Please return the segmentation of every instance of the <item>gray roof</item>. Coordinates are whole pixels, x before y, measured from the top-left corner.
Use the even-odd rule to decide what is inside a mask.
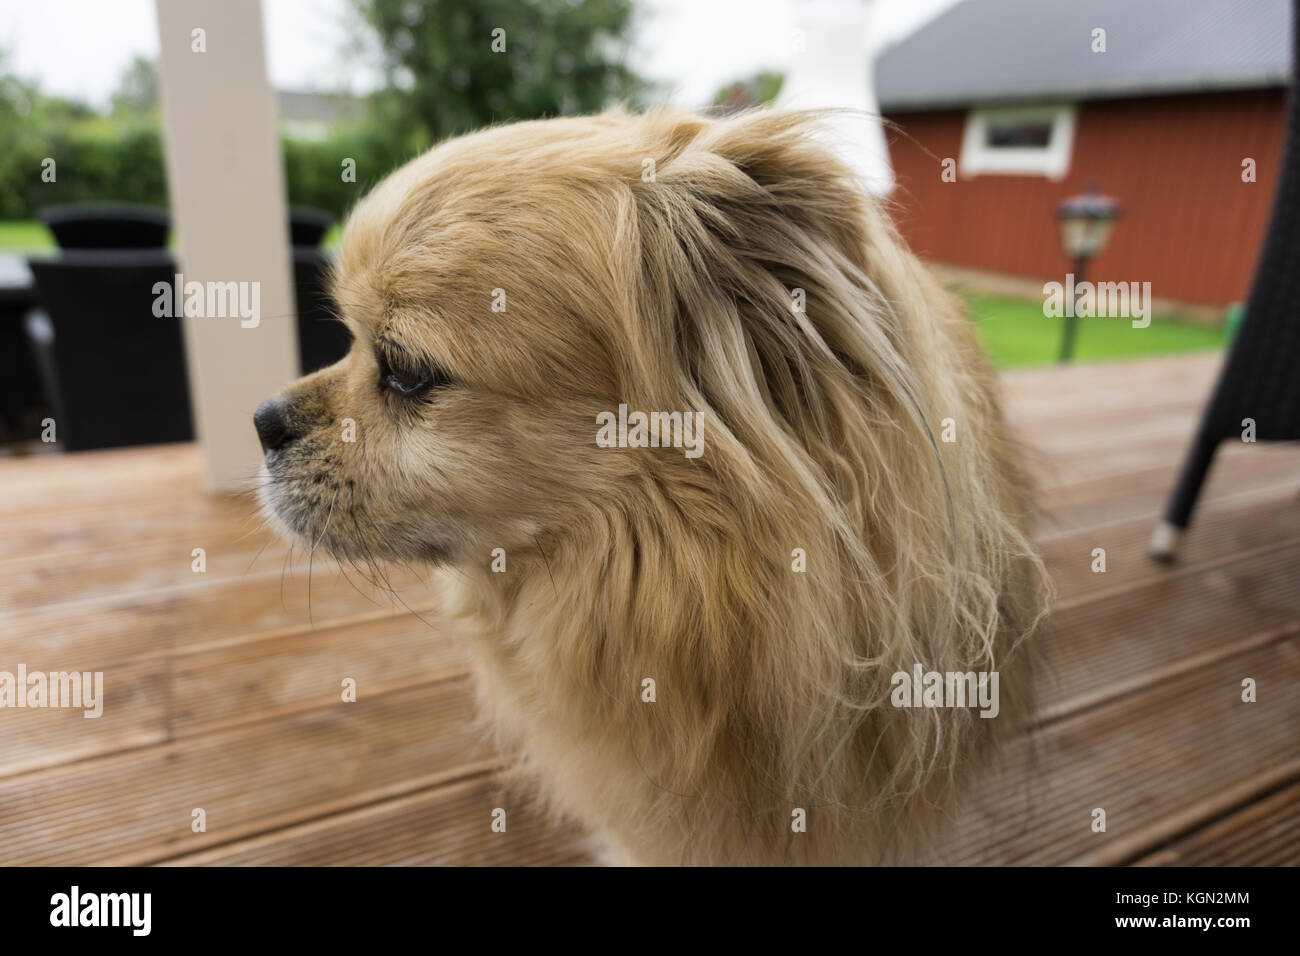
[[[280,116],[284,119],[318,121],[328,123],[344,120],[354,119],[360,114],[360,103],[357,98],[349,94],[307,91],[277,90],[276,94]]]
[[[1066,100],[1278,86],[1290,81],[1291,0],[1044,0],[965,0],[880,55],[876,65],[876,92],[883,111],[936,108],[1000,102]],[[1106,53],[1092,53],[1092,30],[1099,26],[1106,30]]]

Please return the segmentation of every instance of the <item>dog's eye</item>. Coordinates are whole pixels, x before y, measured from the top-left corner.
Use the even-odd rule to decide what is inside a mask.
[[[418,367],[403,361],[396,360],[379,351],[377,358],[381,383],[392,392],[403,397],[412,398],[420,396],[436,387],[448,384],[449,379],[445,372],[435,367]]]
[[[405,395],[412,395],[424,391],[431,385],[433,376],[431,372],[427,371],[390,370],[385,379],[385,383],[390,390]]]

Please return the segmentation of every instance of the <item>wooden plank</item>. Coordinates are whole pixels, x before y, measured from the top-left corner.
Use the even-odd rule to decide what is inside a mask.
[[[334,706],[125,753],[0,780],[0,865],[141,864],[200,850],[417,791],[488,770],[500,763],[473,723],[467,681],[459,679]],[[191,832],[192,810],[206,810],[207,833]]]
[[[1059,487],[1106,478],[1111,478],[1162,466],[1175,467],[1182,461],[1191,443],[1193,433],[1169,432],[1144,436],[1133,442],[1122,441],[1124,432],[1117,433],[1115,439],[1101,446],[1069,448],[1049,457],[1034,451],[1031,443],[1028,448],[1032,476],[1041,494],[1049,496]],[[1238,445],[1225,444],[1224,449],[1229,452],[1236,450]],[[1258,449],[1244,449],[1252,452]]]
[[[1240,652],[1294,636],[1300,628],[1300,588],[1296,588],[1295,569],[1300,566],[1300,541],[1237,561],[1146,583],[1104,600],[1076,604],[1054,613],[1036,641],[1043,668],[1038,681],[1038,712],[1041,719],[1054,719],[1115,697],[1132,696],[1151,685]]]
[[[201,484],[201,460],[197,446],[190,442],[165,445],[37,456],[6,460],[0,471],[0,516],[6,517],[36,509],[61,510],[87,506],[98,507],[109,501],[147,501],[164,491],[179,490],[191,495]]]
[[[948,838],[933,848],[927,861],[947,865],[1056,865],[1072,862],[1119,864],[1169,840],[1168,820],[1187,828],[1247,801],[1251,793],[1264,794],[1300,771],[1300,641],[1294,638],[1245,653],[1029,733],[1009,746],[1002,761],[990,768],[957,814]],[[1259,702],[1243,703],[1239,696],[1244,676],[1259,680]],[[1091,828],[1094,807],[1107,811],[1107,832],[1095,833]],[[1235,786],[1229,804],[1224,807],[1224,791]]]
[[[1255,802],[1275,787],[1300,776],[1300,760],[1291,760],[1278,766],[1262,768],[1260,773],[1244,780],[1229,780],[1211,793],[1198,805],[1181,808],[1160,816],[1143,829],[1129,834],[1109,845],[1095,849],[1072,861],[1070,865],[1089,866],[1129,865],[1157,846],[1203,825],[1208,820],[1222,817],[1241,805]]]
[[[428,608],[433,600],[426,580],[401,568],[386,569],[401,601],[360,581],[350,570],[352,584],[328,561],[315,562],[310,578],[303,572],[282,575],[277,571],[246,577],[197,581],[141,594],[63,604],[7,615],[0,631],[0,661],[24,661],[31,670],[97,670],[127,661],[212,642],[288,629],[308,628],[355,616]]]
[[[257,532],[262,523],[256,512],[255,500],[248,496],[206,496],[189,487],[178,493],[154,495],[138,502],[110,497],[98,503],[72,508],[33,510],[4,518],[6,533],[0,546],[0,558],[7,561],[40,560],[49,564],[91,552],[109,553],[126,546],[142,544],[168,544],[187,555],[193,547],[205,546],[214,539],[233,539]]]
[[[532,800],[508,789],[497,774],[487,775],[403,797],[168,861],[168,865],[273,866],[376,866],[584,865],[595,862],[583,835],[576,827],[551,819]],[[505,809],[506,832],[492,832],[493,810]]]
[[[1177,839],[1136,861],[1137,866],[1225,866],[1300,865],[1300,780],[1285,786],[1273,793],[1236,810],[1221,819]]]
[[[168,679],[164,666],[157,662],[126,663],[103,676],[103,714],[97,718],[86,718],[82,709],[49,708],[33,709],[17,708],[0,711],[0,778],[109,753],[159,743],[167,737]],[[10,656],[2,668],[13,672],[17,666]],[[6,818],[8,810],[0,800],[0,821]],[[29,671],[50,669],[29,664]]]
[[[80,711],[63,709],[13,710],[0,723],[0,777],[103,755],[316,708],[331,707],[340,700],[341,680],[352,678],[362,698],[463,675],[467,669],[466,648],[436,632],[413,614],[381,615],[314,631],[292,630],[114,665],[105,671],[103,715],[96,719],[85,719]]]
[[[298,632],[177,655],[170,663],[173,674],[173,730],[179,736],[260,720],[272,716],[333,705],[340,700],[343,679],[353,680],[359,700],[390,693],[398,688],[444,681],[468,674],[468,648],[414,615],[408,614],[307,633]]]
[[[225,530],[210,524],[199,534],[173,533],[163,540],[152,540],[142,544],[122,544],[72,552],[49,551],[38,557],[24,556],[0,560],[0,616],[26,610],[54,607],[67,602],[82,603],[96,599],[109,599],[223,579],[280,570],[292,547],[268,531],[236,532],[244,522],[242,518],[225,522]],[[203,548],[206,571],[195,572],[193,550]]]
[[[1289,491],[1280,498],[1275,491],[1217,502],[1202,511],[1185,539],[1177,565],[1170,566],[1151,560],[1146,549],[1154,522],[1148,517],[1084,530],[1044,541],[1041,551],[1059,591],[1058,598],[1062,607],[1105,594],[1113,594],[1151,581],[1169,580],[1202,566],[1231,561],[1250,552],[1279,547],[1300,539],[1300,509]],[[1106,572],[1093,571],[1093,549],[1105,549]]]
[[[101,720],[88,722],[72,711],[16,711],[2,729],[6,763],[0,772],[11,773],[64,760],[167,739],[166,699],[176,701],[169,724],[178,736],[334,701],[340,674],[356,676],[362,689],[444,676],[464,670],[464,653],[410,615],[309,633],[295,632],[147,661],[147,667],[127,665],[108,672],[110,704]],[[1250,637],[1253,623],[1280,624],[1300,617],[1290,569],[1300,564],[1300,547],[1291,547],[1273,555],[1263,555],[1226,570],[1213,569],[1175,580],[1172,591],[1162,583],[1133,591],[1120,601],[1079,607],[1055,619],[1044,642],[1048,666],[1041,699],[1054,717],[1102,698],[1136,690],[1131,684],[1160,679],[1162,668],[1195,665],[1203,656],[1229,653]],[[1156,603],[1179,609],[1179,621],[1153,630],[1144,609]]]
[[[1029,438],[1022,442],[1025,457],[1038,489],[1049,496],[1078,484],[1163,468],[1179,471],[1193,438],[1193,431],[1136,432],[1120,427],[1114,433],[1094,446],[1066,442],[1059,449],[1049,451]],[[1293,478],[1300,463],[1300,446],[1289,443],[1248,443],[1229,439],[1220,444],[1215,457],[1216,467],[1225,461],[1240,458],[1257,465],[1271,459],[1283,459],[1291,463]]]
[[[307,622],[305,571],[279,582],[283,547],[272,542],[250,571],[245,564],[270,537],[257,529],[252,499],[205,496],[192,445],[7,462],[0,470],[0,513],[7,525],[0,551],[0,660],[22,661],[33,669],[104,669],[108,690],[104,717],[92,722],[69,710],[11,711],[0,727],[0,862],[561,864],[591,861],[580,836],[499,787],[496,756],[474,728],[463,649],[380,595],[359,596],[328,562],[314,566],[313,629]],[[1300,519],[1294,506],[1300,449],[1224,443],[1181,564],[1172,570],[1146,561],[1145,541],[1171,483],[1221,359],[1205,357],[1020,372],[1005,377],[1010,417],[1035,452],[1034,470],[1047,476],[1044,551],[1062,586],[1062,602],[1040,641],[1047,662],[1037,728],[1007,749],[1001,774],[990,772],[962,808],[940,862],[1296,862],[1300,855],[1294,824],[1300,753],[1293,729],[1300,721],[1300,603],[1290,570],[1300,564]],[[424,575],[398,570],[402,597],[432,620]],[[1239,703],[1240,676],[1261,680],[1259,704]],[[1091,834],[1089,810],[1100,804],[1111,814],[1108,834]],[[360,702],[337,703],[342,677],[358,679]],[[208,574],[190,572],[190,548],[208,548]],[[491,833],[490,809],[507,805],[508,833]],[[208,810],[208,834],[190,833],[190,808]],[[1090,572],[1093,546],[1107,548],[1108,573]]]
[[[1154,467],[1059,485],[1040,495],[1037,539],[1041,542],[1075,531],[1146,517],[1152,526],[1163,513],[1176,482],[1181,465],[1180,461]],[[1249,495],[1270,494],[1281,500],[1300,495],[1300,448],[1271,444],[1253,448],[1226,446],[1218,455],[1199,499],[1198,508],[1207,510],[1231,499],[1246,499]]]
[[[1114,432],[1119,432],[1151,414],[1160,415],[1175,412],[1198,411],[1205,401],[1214,383],[1213,377],[1201,374],[1170,379],[1153,379],[1119,385],[1105,379],[1097,366],[1066,373],[1056,388],[1024,388],[1012,378],[1023,373],[1013,371],[1002,376],[1002,391],[1012,399],[1004,402],[1006,419],[1016,428],[1046,435],[1060,432],[1052,425],[1088,426],[1103,420],[1111,425]]]
[[[1049,731],[1054,739],[1019,740],[1011,782],[998,778],[967,805],[952,832],[958,835],[931,862],[958,863],[1061,863],[1086,856],[1094,840],[1112,854],[1159,840],[1161,822],[1199,819],[1207,808],[1271,786],[1277,775],[1300,773],[1300,744],[1286,726],[1300,717],[1300,639],[1283,646],[1270,646],[1223,667],[1202,669],[1145,698],[1137,725],[1127,700]],[[496,793],[494,782],[442,788],[178,858],[175,863],[229,865],[525,864],[590,861],[589,856],[573,851],[579,833],[533,816],[513,833],[531,841],[518,855],[487,826],[492,808],[506,804],[513,822],[514,806]],[[1241,704],[1236,697],[1238,673],[1269,674],[1263,683],[1272,699],[1269,706]],[[1196,767],[1158,745],[1182,737],[1201,756]],[[1261,727],[1269,730],[1262,745],[1238,749],[1219,746],[1221,736],[1240,741]],[[1108,809],[1108,833],[1091,833],[1091,807],[1095,803]],[[1224,789],[1225,772],[1243,783],[1235,790]]]
[[[1171,395],[1183,396],[1194,403],[1206,401],[1224,359],[1222,352],[1156,358],[1011,370],[1000,375],[1004,403],[1012,422],[1041,420],[1062,422],[1075,415],[1086,415],[1097,409],[1124,407],[1137,410],[1162,402]]]
[[[1105,414],[1090,414],[1087,419],[1074,422],[1065,428],[1061,421],[1044,422],[1032,429],[1023,428],[1017,433],[1024,436],[1033,450],[1057,465],[1074,460],[1081,455],[1096,456],[1099,451],[1110,453],[1123,445],[1149,447],[1154,442],[1163,442],[1171,439],[1184,442],[1188,441],[1199,421],[1199,410],[1186,401],[1179,401],[1175,407],[1155,410],[1143,409],[1140,415],[1130,408],[1113,411]]]

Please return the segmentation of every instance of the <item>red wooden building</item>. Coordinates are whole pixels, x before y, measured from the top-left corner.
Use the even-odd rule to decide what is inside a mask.
[[[914,251],[931,261],[1008,275],[1060,281],[1070,266],[1060,248],[1055,204],[1091,184],[1120,201],[1124,213],[1088,277],[1098,280],[1150,282],[1153,297],[1219,307],[1245,298],[1270,211],[1284,131],[1290,24],[1288,0],[1010,0],[966,0],[889,50],[878,59],[876,77],[882,113],[898,127],[889,134],[896,182],[895,219]]]

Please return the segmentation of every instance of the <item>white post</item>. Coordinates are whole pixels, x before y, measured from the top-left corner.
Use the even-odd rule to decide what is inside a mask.
[[[866,189],[877,195],[887,195],[893,190],[894,180],[874,89],[872,45],[867,42],[873,0],[794,0],[794,17],[797,27],[793,41],[792,62],[775,105],[781,107],[804,109],[838,108],[854,112],[829,115],[826,126],[831,134],[829,144],[855,172]]]
[[[203,293],[204,315],[187,315],[183,320],[193,410],[198,438],[203,447],[207,487],[220,491],[247,489],[258,468],[260,450],[252,423],[254,408],[299,373],[287,209],[274,97],[267,78],[260,0],[156,0],[160,42],[160,80],[171,213],[179,241],[179,266],[187,292],[207,290],[210,283],[234,283],[245,292],[244,309],[218,309],[225,317],[206,315],[208,296]]]

